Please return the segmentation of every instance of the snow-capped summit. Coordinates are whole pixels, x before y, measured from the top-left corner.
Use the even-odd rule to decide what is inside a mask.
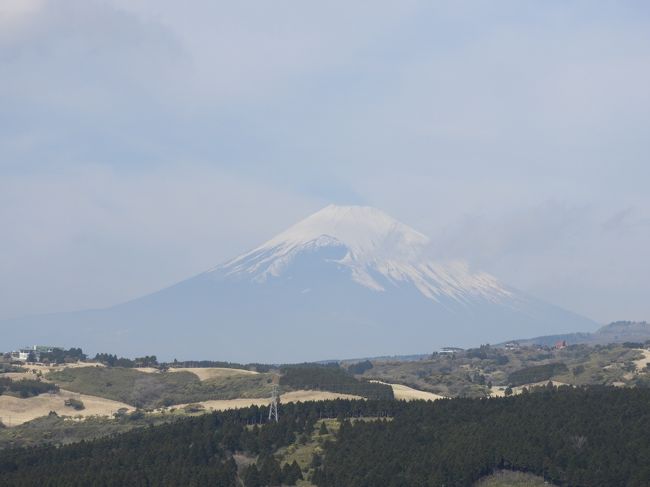
[[[240,276],[261,283],[271,278],[279,278],[288,271],[299,256],[325,248],[338,248],[341,252],[330,254],[327,260],[348,271],[352,280],[363,286],[376,291],[385,291],[391,287],[409,283],[427,298],[437,301],[444,297],[463,303],[477,296],[494,301],[510,296],[510,292],[493,277],[485,273],[472,273],[465,262],[442,263],[429,261],[425,257],[429,238],[377,209],[365,206],[343,206],[329,205],[296,224],[260,246],[212,270],[231,277]]]
[[[308,243],[324,236],[331,237],[347,247],[358,257],[369,257],[373,255],[397,255],[407,257],[412,256],[429,243],[429,238],[377,209],[366,206],[345,206],[329,205],[286,230],[264,244],[260,248],[274,248],[280,246],[294,246]]]
[[[32,340],[80,345],[94,352],[109,351],[122,355],[139,356],[154,353],[165,359],[206,359],[281,363],[338,358],[420,353],[448,345],[467,346],[504,341],[516,336],[536,336],[596,329],[594,322],[538,300],[505,285],[489,274],[472,271],[466,262],[434,262],[427,257],[427,237],[374,208],[329,205],[251,251],[199,275],[152,294],[107,309],[30,318],[3,325],[3,340],[16,346]]]

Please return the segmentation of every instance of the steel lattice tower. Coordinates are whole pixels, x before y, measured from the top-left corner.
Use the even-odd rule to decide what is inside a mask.
[[[269,421],[274,419],[277,423],[279,418],[278,409],[278,405],[280,394],[278,385],[273,385],[272,395],[269,410],[269,418],[268,416]]]

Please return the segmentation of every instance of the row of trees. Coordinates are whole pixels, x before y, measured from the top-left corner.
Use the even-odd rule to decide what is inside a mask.
[[[94,360],[107,366],[132,368],[133,367],[156,367],[164,369],[173,368],[231,368],[253,370],[260,372],[267,372],[273,368],[271,365],[258,363],[244,364],[221,361],[203,360],[199,360],[179,361],[175,359],[171,362],[163,362],[159,363],[155,355],[140,357],[132,359],[116,356],[118,355],[107,353],[97,353]]]
[[[112,367],[123,367],[127,368],[144,367],[157,367],[159,364],[155,355],[140,357],[134,359],[130,359],[122,357],[118,358],[115,354],[103,353],[97,353],[93,361]]]
[[[38,380],[24,379],[16,381],[5,377],[0,377],[0,396],[4,393],[9,393],[24,398],[35,396],[48,392],[56,392],[60,389],[55,384],[44,382]]]
[[[72,347],[72,348],[66,350],[61,348],[55,348],[50,352],[40,352],[40,359],[41,362],[57,364],[68,363],[72,362],[83,361],[88,358],[81,348]],[[28,362],[34,362],[36,357],[34,356],[34,360],[28,360]]]

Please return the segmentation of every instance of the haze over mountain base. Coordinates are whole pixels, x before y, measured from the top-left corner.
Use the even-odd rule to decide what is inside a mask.
[[[426,258],[427,237],[373,208],[329,206],[259,247],[223,265],[159,292],[108,309],[25,318],[4,323],[4,339],[15,347],[33,342],[81,346],[91,351],[111,351],[128,356],[154,352],[164,359],[205,358],[246,362],[290,362],[339,358],[428,352],[443,346],[469,346],[521,337],[593,330],[598,326],[591,320],[538,300],[505,285],[486,273],[473,273],[465,263],[437,263]]]

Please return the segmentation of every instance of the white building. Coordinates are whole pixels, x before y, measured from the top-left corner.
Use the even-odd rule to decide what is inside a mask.
[[[41,353],[50,353],[58,347],[55,347],[36,345],[31,346],[33,347],[28,347],[22,348],[16,351],[12,351],[10,355],[12,359],[17,360],[24,361],[28,361],[30,354],[34,354],[35,361],[40,361]]]
[[[463,350],[462,348],[454,347],[444,347],[440,349],[438,353],[444,355],[453,355],[459,352],[462,352]]]

